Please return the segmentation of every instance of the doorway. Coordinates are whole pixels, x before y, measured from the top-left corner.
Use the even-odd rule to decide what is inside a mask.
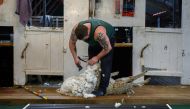
[[[0,74],[1,72],[0,81],[0,87],[8,87],[13,86],[13,27],[11,26],[0,26]]]
[[[113,72],[117,72],[118,70],[119,74],[113,78],[116,79],[121,77],[125,77],[132,76],[132,54],[133,56],[132,52],[133,48],[132,45],[133,33],[132,35],[133,28],[131,27],[115,27],[115,39],[117,40],[115,40],[113,62],[112,70]]]

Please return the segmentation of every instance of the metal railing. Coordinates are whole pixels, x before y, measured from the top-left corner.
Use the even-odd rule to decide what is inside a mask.
[[[44,27],[63,27],[64,21],[63,23],[64,17],[62,16],[57,16],[45,15],[45,19],[44,16],[32,16],[29,21],[27,25],[29,26]]]

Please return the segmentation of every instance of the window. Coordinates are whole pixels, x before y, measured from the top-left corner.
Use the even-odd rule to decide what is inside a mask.
[[[31,0],[32,7],[33,13],[32,12],[32,17],[28,23],[28,26],[46,27],[63,27],[63,0]]]
[[[135,0],[123,0],[123,9],[122,16],[134,16],[135,6]]]
[[[181,16],[182,0],[146,0],[146,27],[150,27],[167,28],[181,28]]]

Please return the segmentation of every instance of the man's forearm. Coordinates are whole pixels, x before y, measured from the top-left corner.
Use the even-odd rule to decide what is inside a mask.
[[[99,60],[110,52],[112,48],[108,48],[110,49],[104,50],[104,49],[96,56],[98,59]]]
[[[69,45],[69,47],[72,55],[74,59],[77,57],[76,45],[72,42],[70,40]]]
[[[71,53],[74,59],[76,59],[77,55],[76,51],[72,48],[71,51]]]

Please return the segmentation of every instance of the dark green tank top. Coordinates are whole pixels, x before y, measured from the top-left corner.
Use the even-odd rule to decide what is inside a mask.
[[[86,40],[84,41],[86,42],[91,46],[95,46],[99,44],[94,38],[94,33],[96,29],[98,26],[102,26],[106,28],[106,33],[109,38],[110,39],[115,36],[113,36],[114,30],[113,26],[108,23],[101,20],[95,19],[88,19],[90,20],[82,21],[78,24],[81,25],[82,25],[86,23],[90,23],[91,24],[91,28],[89,38]]]

